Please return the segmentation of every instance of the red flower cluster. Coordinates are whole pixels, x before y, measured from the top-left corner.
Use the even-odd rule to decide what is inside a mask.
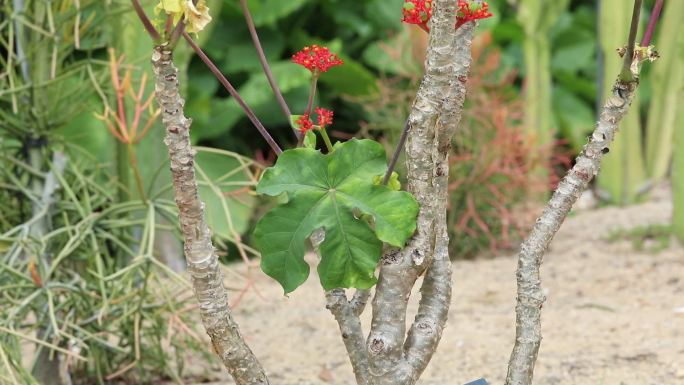
[[[333,115],[334,115],[333,111],[318,107],[317,107],[315,111],[318,116],[318,124],[321,128],[325,128],[326,126],[334,124],[333,123]]]
[[[301,115],[295,122],[301,133],[303,134],[312,129],[325,129],[329,125],[333,125],[333,111],[318,107],[315,110],[317,117],[317,121],[318,125],[314,126],[313,122],[308,114]]]
[[[406,0],[402,10],[403,16],[402,21],[406,23],[419,25],[424,30],[429,31],[427,24],[432,15],[432,0]],[[480,4],[471,0],[458,0],[458,6],[456,28],[470,21],[488,18],[494,15],[488,11],[488,4],[485,0]]]
[[[310,130],[314,128],[313,122],[311,120],[308,114],[304,114],[299,117],[296,121],[297,126],[298,126],[301,133],[303,134]]]
[[[300,51],[293,55],[293,62],[302,66],[308,69],[313,73],[317,72],[327,72],[332,67],[342,65],[343,61],[335,54],[331,54],[328,48],[324,47],[320,47],[316,45],[312,45],[311,47],[305,47]]]
[[[470,3],[465,0],[459,0],[458,2],[457,21],[456,28],[458,28],[462,25],[470,21],[475,21],[475,20],[488,18],[494,15],[488,11],[488,4],[485,0],[481,4],[474,3]]]
[[[431,0],[406,0],[402,11],[403,15],[402,22],[413,24],[427,24],[431,16],[432,12],[432,7]]]

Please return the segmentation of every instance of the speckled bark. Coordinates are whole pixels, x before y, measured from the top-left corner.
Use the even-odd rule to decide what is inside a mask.
[[[353,314],[358,317],[363,313],[366,307],[368,301],[370,297],[370,290],[357,290],[353,296],[352,300],[350,301],[350,305],[352,309]]]
[[[426,71],[409,117],[409,135],[406,147],[408,175],[408,191],[414,194],[420,205],[417,232],[403,250],[391,250],[382,257],[378,286],[373,301],[373,317],[367,345],[370,359],[371,384],[414,384],[434,353],[445,323],[451,296],[451,266],[448,255],[448,237],[446,233],[447,180],[449,171],[447,159],[453,134],[459,121],[466,92],[465,85],[471,61],[470,47],[475,23],[469,23],[455,30],[456,2],[448,0],[433,1],[434,9],[426,65]],[[428,269],[422,292],[420,311],[406,340],[406,309],[409,296],[416,278]]]
[[[522,245],[519,255],[517,276],[516,339],[509,363],[506,385],[530,385],[541,341],[541,308],[545,298],[542,291],[540,279],[540,267],[544,253],[574,204],[593,178],[598,174],[603,156],[607,153],[621,120],[628,111],[638,83],[623,84],[618,81],[614,86],[612,94],[605,103],[598,125],[577,160],[576,164],[568,173],[559,185],[529,236]],[[638,76],[638,64],[633,70],[635,77]]]
[[[326,308],[331,311],[339,325],[341,335],[351,363],[356,379],[358,385],[367,385],[369,372],[368,367],[368,356],[365,345],[361,323],[358,315],[354,314],[354,309],[351,302],[348,300],[344,289],[335,289],[326,293],[326,297],[327,303]]]
[[[200,306],[201,318],[207,332],[211,339],[214,349],[238,385],[257,384],[268,384],[267,378],[259,362],[245,342],[232,318],[217,256],[211,240],[211,233],[205,220],[204,203],[199,199],[194,167],[195,152],[191,147],[189,136],[191,120],[185,117],[183,112],[184,102],[179,93],[178,71],[173,64],[172,51],[161,46],[155,48],[152,59],[155,81],[155,92],[162,111],[162,120],[166,130],[165,142],[169,152],[175,200],[179,210],[179,218],[184,239],[184,249],[195,294]]]

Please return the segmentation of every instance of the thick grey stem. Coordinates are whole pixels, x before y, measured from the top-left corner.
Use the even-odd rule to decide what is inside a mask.
[[[426,64],[426,71],[408,119],[409,131],[406,152],[409,184],[407,188],[418,200],[420,207],[416,233],[402,251],[392,250],[384,255],[381,262],[379,281],[373,301],[373,316],[368,343],[372,384],[414,384],[436,348],[448,311],[451,288],[449,280],[450,272],[447,248],[448,240],[443,222],[446,214],[446,179],[448,175],[447,158],[451,137],[459,120],[465,95],[465,84],[470,63],[470,44],[475,23],[469,23],[455,30],[456,2],[449,0],[435,1]],[[439,260],[424,287],[422,314],[415,324],[405,350],[406,326],[406,309],[411,290],[417,278],[431,263],[434,256]],[[441,307],[438,311],[433,311],[432,306]]]
[[[540,279],[540,267],[544,253],[574,204],[593,178],[598,174],[602,157],[606,154],[622,119],[628,111],[639,81],[624,83],[617,81],[613,88],[612,94],[605,103],[597,126],[578,158],[576,164],[568,173],[555,191],[542,215],[537,221],[531,233],[522,245],[518,258],[517,280],[516,339],[509,363],[505,385],[530,385],[541,341],[541,308],[545,298],[542,291]],[[638,65],[633,67],[632,72],[634,79],[638,79]]]
[[[471,63],[471,45],[475,23],[469,23],[459,28],[450,47],[453,60],[449,68],[452,85],[448,92],[442,95],[442,104],[449,106],[439,117],[435,130],[435,137],[431,155],[434,162],[432,180],[432,186],[435,199],[434,240],[433,256],[421,288],[421,298],[419,308],[414,322],[410,329],[405,346],[405,352],[410,369],[410,377],[416,380],[425,369],[437,347],[447,320],[451,297],[451,262],[449,254],[449,243],[447,219],[449,164],[449,155],[451,147],[451,140],[459,124],[467,90],[466,85]]]
[[[179,93],[178,71],[172,61],[173,57],[172,52],[165,44],[155,48],[152,58],[152,62],[155,78],[155,93],[162,110],[162,121],[166,130],[165,142],[169,152],[175,200],[179,210],[179,217],[188,267],[192,280],[194,291],[200,306],[201,318],[207,332],[211,339],[214,349],[238,385],[268,384],[268,380],[261,365],[243,339],[229,309],[227,295],[218,259],[211,238],[211,233],[205,219],[204,204],[199,198],[194,166],[195,152],[191,147],[189,135],[191,120],[185,117],[183,112],[184,102]]]
[[[326,297],[327,303],[326,308],[330,310],[338,323],[345,347],[349,356],[356,379],[358,385],[367,385],[369,372],[368,365],[368,356],[365,347],[365,343],[361,323],[359,317],[355,315],[351,304],[347,299],[344,289],[335,289],[326,293]]]

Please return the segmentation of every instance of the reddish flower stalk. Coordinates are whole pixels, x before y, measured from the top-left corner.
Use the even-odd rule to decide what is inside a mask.
[[[282,149],[278,145],[251,109],[241,97],[237,91],[208,56],[203,51],[186,32],[183,32],[183,36],[197,54],[224,87],[238,103],[244,111],[252,123],[267,142],[274,152],[278,155],[282,153]]]
[[[140,0],[131,0],[134,9],[137,15],[138,16],[150,37],[156,42],[161,42],[162,39],[161,36],[147,16],[144,11],[139,1]]]
[[[246,0],[240,0],[240,5],[254,45],[257,52],[260,63],[277,100],[281,110],[287,119],[292,115],[288,106],[278,86],[263,49],[252,17]],[[294,132],[299,139],[299,133],[295,129]]]
[[[664,0],[657,0],[653,10],[645,33],[640,45],[643,47],[646,47],[650,45],[662,10],[664,4]]]
[[[306,109],[303,116],[310,117],[317,89],[317,83],[319,75],[326,72],[331,68],[345,63],[335,54],[330,53],[329,48],[316,45],[312,45],[311,47],[307,46],[300,51],[293,55],[292,61],[311,71],[312,75],[309,97]],[[332,151],[332,145],[323,125],[321,125],[321,133],[329,150]],[[319,122],[321,118],[319,111],[328,111],[317,108],[316,111],[319,115]],[[301,146],[304,138],[301,136],[298,145]],[[303,131],[300,124],[300,132],[305,132],[308,128]],[[332,123],[332,112],[330,112],[330,120]]]
[[[317,90],[318,73],[317,71],[313,73],[313,75],[311,81],[309,96],[306,109],[305,112],[306,115],[310,115],[312,110],[313,105]]]

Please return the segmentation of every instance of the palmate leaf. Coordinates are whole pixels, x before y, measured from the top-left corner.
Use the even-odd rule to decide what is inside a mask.
[[[383,242],[401,248],[415,230],[418,205],[412,195],[373,183],[374,177],[385,174],[387,167],[384,149],[379,143],[369,140],[353,140],[335,145],[335,151],[326,155],[311,148],[299,148],[286,151],[280,155],[275,166],[266,170],[257,187],[257,193],[275,196],[286,193],[289,201],[273,209],[260,219],[254,233],[255,241],[262,254],[261,268],[267,274],[278,281],[287,294],[301,285],[309,276],[309,267],[304,258],[308,238],[315,230],[325,229],[325,238],[319,247],[321,258],[318,268],[321,283],[326,291],[339,287],[367,289],[376,283],[374,272],[382,251]]]

